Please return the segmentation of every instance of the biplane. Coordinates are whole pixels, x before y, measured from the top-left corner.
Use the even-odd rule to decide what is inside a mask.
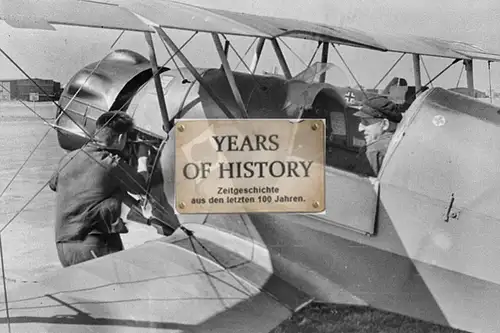
[[[498,316],[500,291],[500,247],[495,244],[500,231],[499,184],[500,146],[497,142],[500,116],[498,107],[438,87],[422,91],[419,57],[426,55],[453,59],[453,63],[465,62],[469,89],[473,89],[473,60],[500,61],[500,55],[469,44],[414,36],[381,36],[325,24],[204,8],[177,2],[153,0],[65,1],[3,1],[0,18],[16,28],[55,30],[57,24],[143,32],[150,49],[147,57],[131,50],[118,50],[78,71],[66,86],[58,103],[56,127],[61,148],[75,150],[91,138],[97,116],[112,109],[130,113],[136,121],[136,131],[154,146],[150,168],[162,168],[163,184],[148,189],[158,230],[164,237],[121,252],[50,273],[45,279],[10,292],[0,321],[15,332],[150,332],[155,331],[268,332],[310,301],[366,305],[465,330],[494,333],[500,325]],[[172,207],[175,146],[169,134],[176,119],[218,118],[326,118],[329,137],[326,172],[326,213],[322,215],[296,214],[230,214],[176,215]],[[414,55],[415,73],[414,97],[394,135],[380,173],[374,178],[355,168],[362,137],[357,130],[358,123],[342,91],[324,81],[328,66],[328,50],[339,45]],[[164,29],[170,28],[210,34],[221,61],[219,68],[196,68]],[[322,60],[293,77],[279,43],[282,38],[298,38],[321,43]],[[254,59],[245,72],[232,71],[226,57],[231,44],[221,42],[221,35],[258,38]],[[255,74],[264,43],[271,44],[285,77]],[[173,69],[158,64],[151,34],[156,34],[185,67]],[[127,220],[140,222],[140,216],[126,215]],[[399,78],[397,86],[405,86]]]

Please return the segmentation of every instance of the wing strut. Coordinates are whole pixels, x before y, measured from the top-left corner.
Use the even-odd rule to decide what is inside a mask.
[[[250,65],[251,74],[254,74],[256,70],[257,66],[261,56],[265,40],[265,38],[259,38],[258,42],[254,56],[251,66]]]
[[[424,60],[422,56],[421,61],[427,76],[430,81],[431,79],[431,78],[426,66]],[[432,82],[431,84],[430,82],[432,88],[433,87],[434,87]]]
[[[225,73],[234,97],[237,103],[241,110],[242,114],[244,118],[248,118],[247,110],[241,96],[240,92],[238,88],[232,71],[226,56],[227,53],[224,52],[221,42],[217,33],[211,33],[213,39],[218,53],[222,64],[223,69]],[[229,46],[229,41],[226,41],[226,45]]]
[[[491,61],[488,61],[488,69],[489,85],[489,89],[490,103],[492,103],[492,90],[491,73]]]
[[[422,89],[421,76],[420,59],[420,55],[418,54],[413,54],[413,61],[414,73],[415,87],[416,95],[418,96]]]
[[[161,27],[154,26],[154,28],[160,36],[174,52],[188,69],[191,73],[210,96],[219,107],[224,114],[230,119],[234,119],[235,117],[213,91],[205,82],[202,77],[195,68],[184,55],[170,38],[163,30]]]
[[[163,122],[163,130],[168,134],[170,130],[170,123],[167,109],[159,71],[153,42],[152,37],[150,32],[146,32],[144,33],[149,49],[149,56],[152,67],[154,81],[156,89],[159,104],[162,118]]]
[[[474,97],[475,97],[474,90],[473,69],[473,60],[471,59],[466,59],[468,60],[464,60],[465,68],[467,76],[467,87],[469,91],[469,96]]]
[[[328,59],[329,47],[329,43],[327,42],[323,42],[322,55],[321,62],[325,64],[327,63]],[[326,80],[326,71],[320,75],[319,80],[320,83],[324,83]]]
[[[274,38],[272,39],[271,40],[272,44],[278,59],[281,67],[286,79],[288,80],[292,78],[290,70],[287,64],[282,51],[279,45],[277,40]]]

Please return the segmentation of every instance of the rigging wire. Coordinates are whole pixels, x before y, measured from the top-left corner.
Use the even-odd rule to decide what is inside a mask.
[[[64,110],[65,112],[77,96],[81,90],[92,76],[101,64],[104,59],[106,59],[109,54],[99,60],[95,67],[91,72],[86,78],[84,82],[80,86],[76,92],[72,97],[69,102],[65,105]],[[110,49],[114,48],[113,47],[119,40],[123,35],[125,31],[124,29],[120,34],[112,44],[111,43]],[[59,119],[64,113],[62,111],[57,118],[56,123]]]
[[[353,78],[366,99],[368,99],[368,97],[365,91],[357,79],[354,74],[351,70],[337,48],[334,43],[331,43],[333,47],[337,53],[341,60],[344,64]]]
[[[457,59],[454,60],[446,67],[440,72],[436,75],[428,82],[424,85],[417,91],[413,94],[412,98],[415,98],[419,93],[423,91],[424,87],[425,88],[431,83],[439,77],[451,67],[461,60],[457,58]]]
[[[50,124],[34,110],[21,100],[20,101],[21,103],[37,116],[46,124],[53,128],[57,128],[54,125]],[[161,211],[162,209],[165,214],[169,212],[161,205],[157,201],[154,197],[150,197],[151,196],[149,192],[146,192],[146,197],[149,197],[150,200],[158,206]],[[47,186],[50,180],[42,186],[43,187],[28,201],[31,202],[41,191],[46,186]],[[15,61],[11,58],[0,48],[1,52],[11,61],[16,65],[16,67],[20,68]],[[196,31],[181,47],[178,52],[198,33]],[[97,130],[91,137],[90,135],[90,141],[94,141],[96,136],[101,130]],[[86,132],[79,123],[74,120],[68,116],[82,131]],[[132,178],[130,179],[143,190],[146,190],[138,183]],[[17,213],[7,224],[9,224],[18,216],[20,212]],[[96,160],[86,152],[82,150],[85,153],[91,158],[98,163],[101,164],[100,162]],[[24,71],[21,72],[31,80],[32,80],[30,76]],[[173,58],[177,52],[165,62],[165,64]],[[73,159],[70,159],[60,170],[64,169],[64,167]],[[108,120],[108,121],[103,127],[108,123],[113,120],[114,116]],[[121,110],[128,104],[124,102],[124,105],[119,109]],[[46,92],[42,90],[45,95],[49,96]],[[21,210],[21,212],[25,209],[25,205]],[[129,102],[133,97],[132,95],[129,99]],[[145,87],[143,86],[138,91]],[[65,110],[61,110],[65,113]],[[88,133],[86,136],[89,137]],[[119,180],[123,183],[121,179]],[[153,74],[156,75],[157,73]]]
[[[49,180],[37,191],[11,220],[7,224],[0,232],[0,238],[1,236],[1,232],[29,205],[48,184],[51,181]],[[192,231],[186,228],[181,224],[179,228],[190,238],[192,237],[195,240],[204,248],[204,247],[197,238]],[[264,290],[257,286],[257,288],[269,296],[274,299],[280,304],[286,308],[293,312],[294,310],[287,305],[282,302],[269,292]],[[221,264],[219,260],[212,254],[210,250],[205,248],[206,252],[227,271],[232,275],[235,280],[241,283],[237,277],[232,274],[235,274],[228,270],[228,268]],[[44,123],[48,125],[52,128],[57,128],[54,125],[49,123],[42,117],[23,102],[21,101],[27,108],[44,121]],[[5,274],[3,258],[3,252],[0,252],[0,255],[2,260],[2,266],[3,278],[5,282]],[[5,299],[7,308],[8,307],[7,298],[6,285],[4,281]],[[96,134],[100,131],[96,131],[91,137],[90,135],[90,140],[93,141]],[[80,127],[79,124],[68,116],[76,125]],[[10,318],[8,313],[9,330],[10,332]],[[100,162],[88,154],[87,153],[88,156],[92,158],[98,163]],[[72,160],[70,160],[60,169],[62,169]],[[0,240],[0,251],[2,250],[1,238]],[[31,79],[25,72],[20,69],[27,77]],[[59,109],[63,109],[59,105],[55,103]],[[189,41],[188,40],[181,48],[185,46]],[[164,209],[162,205],[158,205],[160,208]],[[249,232],[248,227],[245,222],[245,226]],[[5,55],[9,58],[4,52],[0,49]],[[48,95],[45,91],[41,91]],[[157,202],[153,197],[153,201]],[[122,108],[127,104],[125,103]],[[158,219],[163,223],[165,222]],[[167,60],[166,64],[170,60]],[[64,112],[66,110],[61,110]],[[111,118],[109,121],[113,120]],[[50,130],[47,132],[47,135]],[[149,193],[146,194],[149,196]],[[195,36],[193,35],[191,38]]]
[[[90,139],[90,141],[94,141],[94,138],[100,130],[96,131],[92,137],[77,121],[76,121],[57,103],[54,101],[52,101],[57,107],[63,113],[81,130],[84,132],[86,137]],[[2,48],[0,48],[0,52],[12,63],[31,81],[38,86],[33,80]],[[179,52],[186,46],[198,32],[196,32],[180,47],[178,52],[174,53],[174,55],[165,62],[162,67],[164,66]],[[21,100],[19,100],[22,104],[40,118],[41,118],[44,123],[54,128],[57,128],[52,124],[48,123],[44,118],[40,116],[33,110],[28,106]],[[123,110],[128,103],[134,98],[134,94],[127,99],[127,100],[119,110],[119,111]],[[50,96],[44,89],[40,88],[42,92],[45,96],[50,97]],[[160,68],[151,76],[153,77],[158,74],[162,70]],[[138,93],[146,86],[144,85],[138,89]],[[108,122],[113,120],[113,117],[105,124],[105,126]],[[107,111],[102,110],[104,114]],[[96,119],[91,118],[95,121]]]
[[[5,267],[4,263],[3,246],[2,242],[1,233],[0,234],[0,255],[2,271],[2,277],[3,285],[4,297],[5,305],[7,320],[8,328],[8,332],[11,333],[11,324],[9,308],[6,283]]]
[[[378,87],[382,82],[390,73],[395,67],[402,59],[406,54],[407,53],[402,53],[401,55],[396,61],[389,69],[384,75],[378,82],[374,87],[373,89],[377,89]]]
[[[160,67],[165,67],[167,63],[172,60],[183,80],[183,82],[190,82],[184,76],[182,72],[176,62],[174,57],[180,52],[181,52],[182,48],[185,46],[197,35],[198,31],[195,31],[187,41],[183,44],[181,46],[178,51],[177,51],[172,54],[171,50],[168,48],[164,40],[161,37],[160,39],[165,48],[169,54],[170,58]],[[153,77],[158,74],[156,72],[153,76]]]
[[[318,42],[318,44],[308,64],[307,65],[306,69],[310,67],[319,49],[322,44],[321,42]]]
[[[303,59],[286,43],[282,38],[278,37],[277,39],[278,39],[289,49],[291,53],[295,55],[303,64],[303,65],[307,66],[307,65]]]
[[[28,200],[27,204],[22,207],[20,211],[15,214],[6,224],[1,230],[0,228],[0,233],[9,225],[13,222],[18,215],[26,208],[28,204],[32,202],[45,187],[50,183],[50,179]],[[54,129],[57,127],[49,123],[41,116],[23,101],[19,100],[23,105],[39,118],[47,125]],[[169,212],[161,205],[160,206],[158,202],[152,195],[150,201],[158,205],[159,209],[165,213]],[[124,174],[128,175],[131,181],[133,181],[141,190],[145,191],[145,188],[140,185],[137,181],[124,172]],[[99,161],[98,161],[84,150],[80,150],[97,163],[101,165],[103,164]],[[95,137],[101,130],[97,130],[90,138],[89,142],[95,142]],[[76,155],[75,155],[64,165],[59,170],[63,170]],[[104,124],[103,128],[108,123],[113,120],[114,117],[112,117]],[[75,124],[81,128],[81,125],[75,122]],[[147,191],[145,196],[150,196],[150,195]],[[120,182],[124,183],[123,180],[119,179]],[[7,88],[6,91],[9,92]]]
[[[167,51],[177,70],[181,76],[183,80],[183,82],[187,80],[186,79],[182,73],[182,70],[181,72],[180,68],[175,60],[173,55],[169,48],[167,46],[165,42],[160,38],[161,41]]]
[[[42,119],[44,123],[55,129],[58,127],[45,121],[45,119],[38,114],[25,103],[22,100],[21,103],[37,116]],[[158,206],[161,211],[162,209],[164,213],[168,213],[164,207],[158,203],[156,199],[149,194],[151,193],[146,192],[146,197],[150,197],[149,199]],[[18,64],[2,50],[0,49],[9,60],[17,67],[23,72],[23,74],[33,81],[29,75],[17,65]],[[165,64],[173,58],[177,53],[181,51],[181,50],[197,33],[196,31],[179,49],[179,50],[172,55],[171,58],[166,61]],[[45,186],[47,186],[50,181],[50,179],[27,203],[28,204],[42,191]],[[25,205],[18,214],[17,214],[6,224],[9,224],[25,209],[27,205]],[[68,116],[68,118],[78,126],[82,131],[86,132],[79,123],[75,121]],[[99,131],[98,129],[91,137],[89,141],[94,141],[95,137]],[[135,182],[142,190],[146,190],[133,179],[130,179]],[[64,169],[64,167],[73,159],[71,159],[63,166],[62,166],[60,170]],[[85,153],[91,158],[95,160],[96,159],[91,156],[86,152],[82,151]],[[49,96],[42,88],[41,90],[45,95]],[[65,112],[57,103],[56,105],[64,112]],[[121,109],[125,107],[127,103],[125,103]],[[130,100],[134,97],[132,96],[128,99]],[[107,121],[112,121],[113,117]],[[138,91],[145,87],[143,86]],[[160,220],[162,222],[166,224],[165,222]],[[88,133],[86,136],[89,137]],[[100,161],[95,161],[98,163]]]
[[[226,34],[222,34],[223,38],[228,42],[230,47],[240,60],[240,61],[245,67],[249,72],[252,78],[257,85],[261,88],[263,88],[263,85],[256,80],[255,75],[248,66],[239,53],[233,46],[225,35]]]
[[[243,56],[243,58],[247,56],[248,53],[252,47],[258,39],[258,37],[255,37],[255,39],[253,41],[247,49]],[[240,60],[235,67],[234,71],[235,70],[236,71],[238,67],[239,67],[241,63],[245,63],[244,62],[240,57]],[[224,38],[226,38],[224,34],[223,33]]]
[[[118,37],[115,40],[110,47],[111,49],[116,45],[123,35],[124,34],[126,30],[122,30]]]
[[[0,198],[2,197],[9,188],[19,174],[23,169],[32,156],[35,152],[40,146],[51,130],[49,127],[43,136],[36,145],[25,160],[22,165],[21,165],[0,194]],[[2,227],[0,230],[0,233],[6,228]]]
[[[12,63],[34,84],[36,85],[38,89],[40,89],[44,95],[50,97],[50,95],[27,74],[0,46],[0,52]],[[57,108],[63,112],[65,112],[65,111],[59,104],[54,101],[51,102],[56,105]],[[74,122],[76,125],[77,123],[75,120],[70,117],[70,115],[66,114],[68,118]],[[87,131],[85,129],[81,128],[83,132],[87,134],[88,135]]]
[[[95,136],[101,131],[99,130],[95,131],[94,135],[89,135],[89,133],[77,122],[73,119],[67,114],[66,110],[61,108],[61,106],[53,101],[56,105],[66,116],[78,127],[90,138],[89,142],[95,142]],[[46,96],[50,97],[50,95],[37,84],[2,48],[0,48],[0,51],[31,81],[40,88],[40,89]],[[21,103],[37,116],[46,124],[53,128],[55,128],[54,124],[50,124],[42,117],[25,103],[21,100],[19,100]],[[187,45],[198,32],[196,32],[180,47],[178,52],[180,52],[185,45]],[[177,53],[177,52],[168,59],[162,67],[166,65]],[[143,190],[145,189],[132,178],[130,179]],[[113,120],[114,117],[112,117],[104,124],[103,128],[108,123]],[[118,110],[122,111],[128,103],[124,103],[122,107]],[[118,40],[123,34],[122,33],[112,45],[115,45]],[[153,76],[158,74],[162,68],[159,68]],[[95,71],[104,58],[99,62],[94,70]],[[127,102],[131,101],[134,96],[130,96]],[[138,91],[142,90],[145,85],[143,85]],[[156,201],[153,197],[153,202],[157,202]],[[145,195],[149,195],[148,191]],[[48,183],[44,185],[45,187]],[[11,220],[9,223],[13,221]]]

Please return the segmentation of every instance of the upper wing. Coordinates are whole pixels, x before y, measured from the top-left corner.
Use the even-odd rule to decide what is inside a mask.
[[[79,26],[142,31],[152,31],[148,24],[155,24],[165,28],[169,28],[196,31],[213,32],[236,35],[270,38],[282,36],[319,40],[369,48],[384,50],[373,38],[366,34],[347,29],[337,28],[327,25],[304,21],[245,14],[222,10],[210,9],[172,1],[102,0],[47,0],[42,2],[35,0],[3,0],[0,9],[0,17],[13,27],[41,29],[56,29],[51,25],[74,25]]]
[[[193,225],[194,237],[188,237],[183,234],[174,234],[172,242],[158,240],[115,254],[63,269],[50,275],[39,284],[24,285],[14,293],[9,291],[9,317],[14,332],[58,332],[173,332],[268,332],[288,317],[299,306],[308,300],[307,296],[272,274],[272,268],[266,250],[250,242],[203,225]],[[0,323],[4,328],[7,321],[6,310],[2,309]]]
[[[223,10],[206,8],[173,1],[103,0],[48,0],[44,1],[32,0],[3,0],[0,10],[0,18],[15,27],[38,29],[54,29],[53,24],[72,25],[102,28],[142,31],[152,31],[150,25],[154,24],[166,28],[222,33],[236,35],[269,38],[285,36],[329,42],[384,51],[404,52],[448,58],[473,59],[500,61],[500,53],[491,52],[467,43],[450,41],[434,38],[405,35],[372,34],[330,25],[299,20],[240,13]]]
[[[119,29],[137,31],[152,31],[152,29],[127,9],[122,7],[97,1],[75,1],[47,0],[43,1],[33,0],[0,0],[0,18],[10,25],[17,28],[23,28],[55,30],[52,24],[113,29]]]
[[[388,35],[367,33],[351,29],[300,20],[271,17],[206,8],[173,1],[103,0],[48,0],[44,1],[32,0],[3,0],[0,9],[0,18],[15,27],[42,29],[54,29],[53,24],[70,25],[115,29],[142,31],[152,31],[150,25],[154,24],[166,28],[221,33],[255,37],[272,38],[284,36],[329,42],[378,50],[411,53],[441,57],[465,59],[477,59],[493,61],[500,61],[500,53],[491,52],[467,43],[450,41],[434,38],[405,35]]]
[[[489,60],[490,61],[500,61],[500,53],[491,52],[472,44],[463,42],[451,41],[435,38],[407,35],[385,34],[373,34],[374,38],[389,51],[405,53],[419,54],[424,55],[448,58]]]

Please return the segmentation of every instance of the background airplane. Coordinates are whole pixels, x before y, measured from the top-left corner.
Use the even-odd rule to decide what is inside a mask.
[[[498,154],[482,150],[482,142],[494,138],[499,121],[496,107],[441,89],[431,89],[420,96],[410,108],[393,141],[377,181],[357,170],[356,125],[341,93],[330,84],[293,79],[279,46],[278,35],[320,41],[326,51],[337,44],[393,51],[439,55],[469,61],[478,58],[494,61],[500,56],[466,45],[458,49],[452,42],[407,37],[406,50],[388,40],[383,43],[366,33],[302,21],[257,16],[190,6],[172,2],[148,2],[122,1],[117,5],[86,1],[43,4],[29,2],[29,15],[19,15],[19,8],[4,6],[1,18],[16,27],[52,29],[52,24],[67,24],[142,31],[151,48],[149,59],[132,51],[120,50],[78,71],[64,90],[57,122],[60,146],[71,151],[82,144],[99,113],[118,108],[134,115],[138,131],[153,142],[160,157],[152,159],[152,167],[162,167],[164,185],[150,190],[161,232],[177,226],[172,236],[54,273],[38,284],[28,285],[8,296],[10,307],[4,319],[23,332],[46,330],[59,332],[91,329],[95,331],[171,331],[266,332],[313,299],[329,302],[364,304],[463,329],[493,332],[498,326],[496,302],[500,286],[498,268],[488,263],[499,255],[494,240],[497,215],[495,169]],[[336,147],[327,158],[327,212],[326,216],[251,214],[185,216],[172,214],[174,145],[166,136],[176,118],[232,118],[236,117],[325,118],[336,136]],[[286,78],[252,75],[254,64],[245,73],[231,71],[226,56],[231,44],[221,44],[220,35],[253,36],[272,45]],[[162,29],[166,27],[210,32],[222,64],[221,68],[196,69]],[[157,63],[149,33],[156,32],[187,68],[166,69]],[[484,172],[461,177],[479,158]],[[258,64],[259,52],[257,47],[254,65]],[[478,154],[471,160],[470,151]]]

